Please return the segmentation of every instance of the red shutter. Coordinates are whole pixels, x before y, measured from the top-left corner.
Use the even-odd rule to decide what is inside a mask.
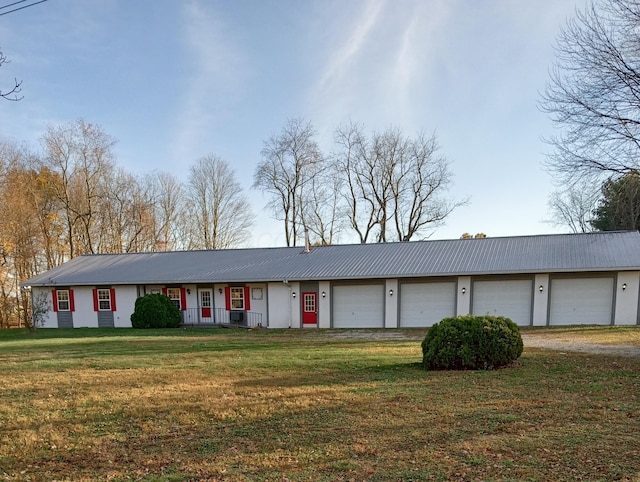
[[[250,288],[247,286],[245,286],[244,289],[244,307],[246,311],[249,311],[250,309]]]
[[[225,308],[227,311],[231,310],[231,300],[230,287],[226,286],[228,287],[225,287]]]
[[[116,311],[116,300],[115,289],[111,288],[110,290],[111,306],[111,311]]]
[[[58,310],[58,306],[57,293],[55,289],[53,289],[52,292],[53,310],[55,312],[59,311]]]
[[[70,311],[72,312],[76,311],[75,310],[74,291],[71,289],[69,289],[69,301]]]
[[[98,292],[97,288],[92,290],[93,294],[93,299],[94,311],[99,311],[98,296]]]
[[[164,287],[162,289],[162,294],[166,296],[167,296],[167,289],[168,288]]]
[[[186,293],[186,289],[184,288],[180,288],[181,300],[181,309],[182,311],[186,311],[187,306]]]

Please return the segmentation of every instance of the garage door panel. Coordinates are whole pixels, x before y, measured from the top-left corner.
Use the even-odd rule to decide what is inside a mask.
[[[479,315],[488,315],[508,317],[517,324],[521,326],[527,326],[531,324],[532,308],[532,293],[533,281],[529,279],[524,280],[498,280],[474,281],[473,286],[473,292],[472,313]]]
[[[332,301],[333,307],[333,327],[338,328],[384,328],[384,285],[379,285],[356,285],[334,286],[333,291]]]
[[[400,327],[429,327],[447,317],[451,317],[455,316],[455,308],[456,282],[444,282],[440,283],[402,283],[400,291]]]
[[[552,279],[551,284],[551,294],[549,323],[554,326],[565,325],[610,325],[612,317],[614,278],[582,278]]]

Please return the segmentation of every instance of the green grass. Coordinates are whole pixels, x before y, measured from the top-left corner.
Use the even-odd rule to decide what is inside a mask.
[[[319,330],[165,330],[157,331],[78,329],[74,330],[0,331],[0,363],[3,371],[0,388],[0,480],[328,480],[637,480],[640,476],[640,359],[528,349],[512,368],[489,372],[426,372],[420,368],[420,338],[425,331],[406,330],[416,341],[337,338],[335,332]],[[596,330],[530,330],[537,335],[596,340],[600,337],[614,343],[638,336],[638,327]]]

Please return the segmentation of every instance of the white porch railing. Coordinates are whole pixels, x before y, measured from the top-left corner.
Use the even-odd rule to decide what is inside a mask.
[[[200,308],[188,308],[182,312],[183,320],[183,325],[192,326],[215,325],[234,325],[248,327],[262,326],[262,313],[247,311],[229,311],[222,308],[210,309],[211,316],[207,317],[203,316],[203,310]]]

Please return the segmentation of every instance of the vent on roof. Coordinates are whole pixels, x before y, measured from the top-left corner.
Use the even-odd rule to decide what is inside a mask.
[[[304,252],[306,253],[310,253],[311,251],[311,247],[309,237],[308,230],[305,226],[305,247]]]

